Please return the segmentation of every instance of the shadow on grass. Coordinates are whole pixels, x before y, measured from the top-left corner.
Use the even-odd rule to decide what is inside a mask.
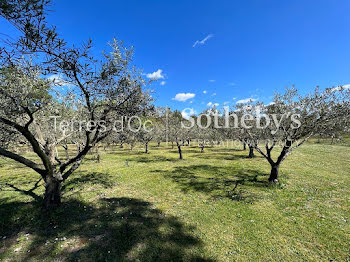
[[[190,233],[196,229],[182,223],[176,217],[165,215],[159,210],[152,207],[150,203],[139,199],[127,198],[104,198],[91,205],[74,200],[67,201],[53,213],[44,215],[40,211],[38,202],[26,203],[18,202],[0,203],[0,236],[8,236],[0,246],[0,258],[10,251],[18,248],[20,242],[23,246],[15,253],[17,261],[38,261],[42,260],[49,261],[214,261],[201,256],[203,249],[201,241]]]
[[[40,177],[39,181],[38,179],[31,188],[27,190],[27,189],[20,188],[13,184],[8,183],[0,184],[0,192],[3,191],[12,191],[20,193],[31,197],[35,200],[37,201],[41,201],[42,199],[41,197],[34,192],[40,185],[40,184],[42,180]],[[22,187],[24,185],[30,184],[28,183],[22,183]]]
[[[247,152],[248,155],[248,151],[245,151],[240,149],[234,148],[220,147],[216,146],[212,147],[211,146],[207,146],[205,147],[204,148],[204,153],[207,152],[211,154],[214,153],[221,153],[232,154],[236,152]],[[202,150],[201,149],[200,147],[196,147],[198,150],[191,151],[194,153],[198,153]]]
[[[132,161],[143,163],[162,162],[167,161],[174,161],[174,159],[168,158],[163,156],[155,155],[150,155],[148,156],[144,156],[133,158]]]
[[[209,152],[204,151],[203,153],[195,154],[196,155],[191,155],[191,157],[196,158],[204,159],[208,159],[208,154],[210,154],[210,159],[226,160],[230,160],[247,159],[251,159],[253,158],[249,158],[248,153],[243,155],[244,154],[236,155],[238,154],[226,153],[227,154],[223,153]],[[252,159],[257,158],[264,158],[261,156],[257,155]],[[240,151],[243,152],[245,151]]]
[[[121,149],[113,151],[107,151],[107,154],[118,155],[140,155],[144,154],[144,152],[140,150],[137,149],[139,148],[135,148],[132,150],[124,148],[122,149]]]
[[[42,260],[49,261],[214,261],[201,256],[203,249],[201,241],[190,233],[196,229],[184,224],[174,216],[166,216],[159,210],[152,207],[150,203],[140,199],[128,198],[101,198],[90,204],[75,199],[66,201],[56,210],[48,215],[41,212],[41,197],[34,195],[34,201],[28,203],[11,201],[11,198],[2,198],[0,204],[0,260],[4,258],[14,258],[14,261],[38,261]],[[108,174],[95,172],[91,173],[78,172],[63,184],[63,192],[83,187],[87,184],[99,185],[106,188],[114,186]],[[28,195],[29,190],[17,190],[15,185],[10,190]],[[33,189],[39,185],[39,181],[34,185]]]
[[[111,178],[110,174],[106,173],[96,172],[82,172],[76,171],[72,176],[62,183],[61,191],[63,196],[70,191],[77,190],[77,193],[85,187],[83,186],[93,186],[94,190],[101,190],[113,187],[115,183]],[[44,187],[44,183],[41,178],[35,182],[31,181],[32,182],[24,181],[19,181],[15,184],[6,182],[4,183],[0,183],[0,191],[7,192],[11,191],[16,192],[20,194],[29,196],[40,203],[43,197],[37,194],[36,191],[39,187]]]
[[[224,146],[220,147],[216,147],[212,148],[212,152],[229,152],[227,153],[232,152],[230,153],[237,152],[247,152],[249,151],[237,148],[232,148]]]
[[[94,172],[78,172],[80,171],[73,173],[73,176],[64,181],[62,187],[62,192],[81,188],[84,186],[89,185],[98,185],[103,187],[104,188],[108,188],[113,187],[114,183],[108,173]]]
[[[154,172],[163,174],[165,177],[170,179],[179,184],[181,188],[184,192],[196,191],[204,193],[208,195],[213,199],[227,198],[231,200],[241,201],[244,200],[251,202],[257,197],[250,192],[240,189],[243,184],[245,189],[249,187],[269,187],[270,185],[267,180],[267,175],[256,170],[246,169],[225,168],[209,165],[192,165],[190,166],[180,166],[171,171],[158,170],[152,171]],[[263,179],[259,178],[263,175]]]

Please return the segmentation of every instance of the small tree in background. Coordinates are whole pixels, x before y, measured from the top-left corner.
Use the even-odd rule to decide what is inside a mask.
[[[145,152],[146,154],[149,153],[149,144],[152,140],[154,135],[152,131],[147,131],[146,129],[142,128],[136,133],[137,140],[143,145],[144,145]]]
[[[168,130],[169,138],[170,140],[175,142],[178,150],[179,155],[179,159],[182,160],[183,159],[182,148],[184,142],[186,138],[187,130],[188,129],[181,127],[181,122],[184,121],[181,112],[177,111],[173,111],[175,112],[169,112],[168,115]]]
[[[167,129],[167,125],[166,120],[167,120],[166,116],[167,112],[167,109],[162,107],[156,107],[155,110],[154,115],[152,119],[152,126],[153,124],[152,131],[154,140],[157,142],[157,146],[160,147],[161,142],[164,142],[166,139]]]
[[[258,143],[259,139],[259,133],[256,126],[255,115],[256,110],[259,109],[259,105],[254,105],[251,101],[246,104],[239,104],[236,106],[236,110],[231,113],[237,114],[237,119],[239,119],[241,123],[239,123],[240,127],[235,130],[235,135],[238,140],[242,142],[244,151],[246,149],[246,145],[248,145],[249,150],[248,154],[248,158],[255,158],[254,149]],[[251,120],[244,117],[248,115],[253,117]],[[241,126],[242,122],[242,118],[246,126],[245,127]]]

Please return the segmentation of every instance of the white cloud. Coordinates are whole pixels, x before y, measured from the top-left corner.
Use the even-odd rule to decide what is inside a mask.
[[[150,73],[146,74],[146,77],[150,79],[155,80],[164,79],[164,75],[162,74],[163,70],[159,69],[158,70],[152,73]]]
[[[235,100],[238,98],[236,97],[231,98],[234,100]]]
[[[216,96],[216,93],[213,93],[212,96]]]
[[[212,79],[210,80],[209,81],[209,82],[213,82],[217,81]]]
[[[230,103],[229,101],[225,101],[223,104],[224,106]]]
[[[181,113],[183,118],[188,119],[190,118],[188,117],[195,115],[196,113],[196,111],[192,108],[185,108]]]
[[[211,106],[215,107],[219,106],[219,103],[214,103],[210,102],[206,104],[208,105],[206,106],[211,107]]]
[[[204,89],[203,94],[207,94],[207,91],[205,90]]]
[[[237,85],[233,82],[230,82],[229,85],[230,86],[234,86]]]
[[[207,41],[215,35],[212,34],[207,35],[204,39],[201,40],[197,40],[193,45],[193,47],[196,47],[198,45],[204,45],[206,41]]]
[[[195,94],[193,93],[179,93],[173,98],[171,99],[174,100],[183,102],[187,101],[187,100],[195,97]]]
[[[54,86],[61,86],[72,87],[73,85],[73,84],[65,80],[62,76],[63,75],[57,74],[53,74],[55,75],[52,75],[46,78],[50,81],[51,81]]]
[[[245,98],[247,99],[242,99],[237,101],[236,104],[246,104],[247,103],[256,101],[258,99],[250,98]]]
[[[332,92],[339,91],[341,90],[341,87],[339,86],[331,89]]]
[[[166,83],[166,81],[161,81],[160,84],[162,86],[164,86]]]
[[[346,85],[339,86],[331,89],[332,92],[339,91],[343,89],[345,90],[350,88],[350,84],[346,84]]]

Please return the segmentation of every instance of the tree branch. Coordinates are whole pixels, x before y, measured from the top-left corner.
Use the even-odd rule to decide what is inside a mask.
[[[28,141],[32,146],[34,152],[39,156],[42,161],[44,166],[45,166],[46,170],[51,170],[52,166],[48,157],[41,148],[39,143],[32,133],[28,130],[28,128],[22,126],[10,120],[0,117],[0,121],[7,125],[11,126],[21,133]]]
[[[3,148],[0,147],[0,155],[9,158],[27,166],[28,167],[32,169],[38,173],[42,176],[45,176],[46,172],[46,170],[41,168],[40,165],[39,165],[32,161],[15,153],[8,151]]]

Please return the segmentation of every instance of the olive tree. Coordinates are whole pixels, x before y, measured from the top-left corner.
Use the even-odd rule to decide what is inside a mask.
[[[335,126],[339,132],[339,126],[343,126],[344,130],[349,127],[350,106],[349,97],[349,91],[343,88],[335,89],[329,88],[322,92],[317,87],[314,93],[304,96],[299,95],[295,87],[287,90],[284,94],[276,94],[273,103],[267,106],[259,105],[260,113],[256,115],[256,119],[260,121],[261,128],[258,134],[260,141],[255,145],[255,149],[268,161],[271,166],[271,172],[268,180],[275,183],[278,179],[280,165],[293,151],[305,143],[310,137],[318,134],[326,129],[330,130]],[[281,148],[276,160],[272,158],[272,149]],[[256,139],[256,134],[251,134],[252,141]],[[260,146],[264,143],[264,147]]]
[[[146,154],[149,153],[149,144],[152,140],[153,138],[153,133],[152,131],[147,129],[148,128],[141,128],[136,134],[137,139],[144,147],[145,151],[144,151]]]
[[[255,118],[256,118],[255,114],[256,110],[260,108],[260,104],[254,104],[250,100],[248,103],[236,105],[235,110],[231,113],[235,115],[236,119],[235,121],[240,122],[238,126],[233,131],[233,136],[243,144],[243,150],[246,150],[246,146],[248,146],[249,150],[248,154],[248,158],[255,158],[254,150],[259,140],[259,133],[256,124]],[[244,123],[244,125],[241,124]]]
[[[149,102],[149,96],[144,91],[145,82],[142,78],[142,74],[131,65],[133,49],[128,49],[115,39],[110,45],[110,52],[102,54],[102,59],[95,59],[91,54],[92,43],[89,41],[81,47],[70,46],[56,33],[55,28],[48,25],[45,19],[45,5],[47,1],[9,1],[1,1],[0,10],[0,15],[12,23],[21,33],[20,38],[15,42],[1,46],[0,107],[0,134],[1,140],[0,155],[14,160],[25,165],[39,173],[45,183],[45,192],[43,206],[47,209],[55,208],[61,201],[61,184],[77,169],[88,152],[113,131],[113,123],[118,116],[127,116],[137,114],[144,111]],[[67,128],[59,128],[55,125],[49,125],[49,114],[55,111],[55,105],[61,103],[59,96],[53,95],[55,92],[68,97],[77,118],[85,123],[88,128],[80,128],[78,132],[83,140],[81,147],[74,155],[65,160],[59,159],[55,153],[57,147],[63,140],[78,131]],[[12,151],[11,143],[14,137],[19,137],[28,143],[38,158],[34,161]],[[62,82],[69,84],[70,92],[56,90],[50,92],[50,81],[42,79],[42,75],[58,75]],[[75,120],[69,119],[66,127]],[[31,61],[27,63],[25,57]]]
[[[182,123],[184,120],[180,111],[174,111],[172,112],[168,112],[168,133],[169,139],[173,142],[175,142],[178,150],[179,155],[179,159],[181,160],[183,159],[182,148],[184,142],[187,137],[187,129],[182,127]]]

